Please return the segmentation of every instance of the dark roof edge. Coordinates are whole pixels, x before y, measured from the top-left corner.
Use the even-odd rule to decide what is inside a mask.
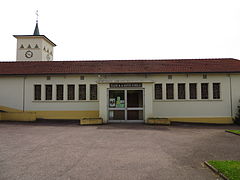
[[[119,61],[178,61],[191,60],[195,61],[194,60],[198,61],[196,60],[210,60],[208,61],[215,60],[234,60],[239,61],[238,59],[234,58],[202,58],[198,59],[132,59],[116,60],[62,60],[46,61],[0,61],[0,63],[17,63],[15,62],[20,63],[20,62],[23,63],[27,63],[38,62],[43,63],[41,62],[56,63],[54,62],[59,63],[63,63],[68,62],[66,63],[75,62],[102,62]],[[28,36],[33,36],[31,35],[30,35]]]
[[[46,39],[46,40],[50,42],[50,44],[54,45],[52,46],[58,46],[54,43],[48,38],[44,35],[12,35],[16,38],[21,37],[25,37],[23,36],[28,37],[42,37]]]
[[[240,71],[234,71],[232,72],[144,72],[146,73],[142,72],[138,72],[126,73],[100,73],[102,72],[98,73],[54,73],[38,74],[0,74],[0,76],[42,76],[59,75],[81,75],[88,74],[86,75],[95,74],[93,75],[100,74],[113,74],[117,75],[120,74],[118,75],[127,74],[229,74],[240,73]]]

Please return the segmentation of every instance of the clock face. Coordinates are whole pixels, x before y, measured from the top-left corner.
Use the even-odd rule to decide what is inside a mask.
[[[33,52],[29,50],[27,52],[26,50],[25,57],[27,58],[31,58],[33,56]]]

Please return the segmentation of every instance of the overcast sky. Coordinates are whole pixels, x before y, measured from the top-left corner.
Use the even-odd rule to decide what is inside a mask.
[[[54,60],[92,60],[137,59],[161,59],[206,58],[223,58],[227,57],[240,59],[240,0],[69,0],[65,1],[57,0],[9,0],[1,2],[0,11],[0,61],[16,61],[16,39],[11,35],[32,35],[34,30],[36,18],[35,11],[39,10],[39,24],[40,34],[45,35],[57,45],[54,51]]]

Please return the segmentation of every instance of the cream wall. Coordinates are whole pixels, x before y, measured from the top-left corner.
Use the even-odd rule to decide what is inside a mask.
[[[230,81],[228,74],[208,74],[207,79],[203,79],[203,74],[172,74],[172,79],[168,79],[168,75],[150,75],[108,75],[103,77],[101,83],[124,82],[142,82],[145,93],[145,122],[148,117],[173,118],[219,118],[232,117],[231,112],[231,104]],[[163,100],[154,100],[154,83],[162,83],[163,87]],[[186,100],[178,100],[177,95],[177,83],[186,83]],[[166,100],[166,83],[174,83],[174,100]],[[197,83],[197,100],[189,100],[189,83]],[[209,83],[209,99],[205,100],[201,100],[201,83]],[[217,100],[213,99],[212,83],[220,83],[221,98]],[[236,81],[233,89],[235,95],[232,97],[240,96],[240,92],[237,91],[237,89],[240,85],[236,82],[240,77],[236,77]],[[106,103],[100,106],[103,112],[105,112],[101,114],[106,114]],[[105,90],[101,90],[105,93],[107,92],[107,86],[105,86]],[[236,104],[237,103],[233,104],[233,109],[236,108]],[[106,99],[107,93],[105,96],[103,100]]]
[[[144,118],[145,122],[147,122],[147,118],[152,117],[154,116],[153,107],[153,103],[152,88],[153,87],[151,82],[147,82],[149,83],[144,83],[143,86],[145,92],[144,99],[145,104],[144,105]]]
[[[107,93],[109,86],[109,84],[104,83],[100,83],[98,87],[100,96],[99,97],[99,115],[102,119],[103,117],[103,122],[106,123],[107,123],[108,115],[108,91]]]
[[[230,82],[232,86],[231,85],[232,93],[232,114],[234,118],[236,114],[238,108],[237,108],[240,104],[240,74],[233,74],[229,75]]]
[[[88,75],[84,76],[85,80],[80,80],[80,75],[76,76],[72,76],[68,75],[69,76],[50,76],[51,80],[47,80],[47,76],[31,76],[26,78],[26,95],[27,93],[26,100],[25,109],[28,111],[98,111],[99,109],[98,100],[90,100],[89,95],[90,88],[90,84],[96,84],[96,80],[97,76]],[[63,101],[59,100],[56,100],[56,85],[58,84],[63,84],[64,86],[64,99]],[[81,84],[86,84],[86,100],[83,100],[79,101],[78,98],[78,85]],[[36,84],[40,84],[42,88],[41,90],[42,92],[42,96],[41,101],[34,101],[34,85]],[[67,85],[69,84],[74,84],[75,86],[75,100],[67,100]],[[45,100],[45,85],[49,85],[53,85],[53,100]]]
[[[46,41],[47,40],[42,40],[42,50],[43,48],[42,55],[42,60],[45,61],[49,61],[53,60],[53,55],[54,51],[53,53],[54,49],[53,51],[53,46]],[[47,55],[49,55],[50,59],[47,59]],[[45,46],[45,51],[44,49]]]
[[[53,56],[53,46],[43,38],[41,37],[35,38],[37,37],[30,37],[22,38],[18,37],[17,42],[17,55],[16,60],[19,61],[48,61],[47,57],[48,53],[49,55],[52,54]],[[29,50],[33,52],[33,56],[30,58],[26,58],[25,55],[26,51],[28,51]],[[37,44],[39,48],[35,48],[36,44]],[[20,48],[21,46],[22,44],[24,47],[25,48]],[[28,45],[32,46],[30,47],[32,48],[28,48]],[[51,57],[51,60],[53,60],[53,57]],[[45,51],[44,49],[45,46]]]
[[[24,77],[10,76],[0,76],[0,106],[5,106],[11,108],[15,108],[19,110],[30,111],[92,111],[99,112],[99,116],[103,118],[105,123],[107,122],[108,114],[107,110],[108,100],[108,95],[109,83],[118,82],[142,82],[145,95],[144,103],[145,101],[144,110],[145,120],[149,117],[180,118],[206,118],[229,117],[234,117],[240,97],[240,74],[235,74],[230,76],[226,74],[208,74],[207,79],[203,79],[202,74],[173,74],[172,79],[168,79],[168,75],[136,75],[84,75],[85,80],[80,80],[80,75],[66,75],[50,76],[51,80],[47,80],[47,76],[25,76],[25,87],[24,84]],[[189,100],[188,83],[198,83],[198,100]],[[206,100],[200,100],[200,83],[209,83],[209,95],[210,99]],[[175,100],[166,100],[166,96],[165,87],[166,83],[174,83],[175,95]],[[212,100],[212,83],[217,83],[221,83],[221,100]],[[163,100],[154,100],[154,83],[163,83]],[[186,83],[186,100],[177,100],[177,83]],[[78,84],[86,84],[87,100],[79,101],[78,98]],[[89,100],[90,84],[98,84],[98,100]],[[34,101],[34,84],[42,84],[42,101]],[[64,84],[64,101],[56,101],[56,84]],[[75,84],[75,100],[71,101],[67,100],[67,84]],[[52,84],[53,86],[53,100],[48,101],[44,100],[45,96],[45,85]],[[25,92],[23,95],[23,88],[25,88]],[[232,84],[232,88],[230,88],[230,84]]]
[[[23,110],[23,102],[24,104],[23,97],[23,88],[24,78],[22,77],[18,77],[14,76],[16,77],[0,77],[0,106],[4,106],[17,109],[19,110]]]
[[[163,100],[153,100],[153,111],[154,117],[179,117],[177,118],[184,117],[231,117],[231,105],[230,94],[229,77],[226,75],[220,75],[208,74],[207,79],[203,79],[202,74],[190,75],[182,74],[184,75],[173,75],[171,80],[166,76],[159,76],[155,75],[151,76],[155,83],[163,83]],[[186,100],[177,100],[177,83],[186,83]],[[189,83],[197,83],[198,90],[197,94],[198,100],[189,100]],[[220,83],[221,85],[220,90],[221,88],[221,100],[214,100],[212,96],[213,96],[212,87],[212,83]],[[209,100],[201,100],[201,93],[200,89],[201,83],[209,83]],[[174,83],[174,100],[166,100],[166,83]]]

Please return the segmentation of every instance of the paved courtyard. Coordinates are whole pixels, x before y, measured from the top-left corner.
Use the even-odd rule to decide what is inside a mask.
[[[208,180],[221,179],[216,176],[207,168],[202,165],[202,162],[206,160],[240,160],[240,136],[224,132],[225,129],[240,129],[240,126],[194,125],[155,126],[139,124],[114,124],[95,126],[80,126],[73,122],[49,123],[44,122],[33,123],[0,122],[0,180],[36,180],[40,179],[47,180],[53,179],[68,180],[74,179],[85,180],[160,180],[170,180],[174,179],[181,180]]]

